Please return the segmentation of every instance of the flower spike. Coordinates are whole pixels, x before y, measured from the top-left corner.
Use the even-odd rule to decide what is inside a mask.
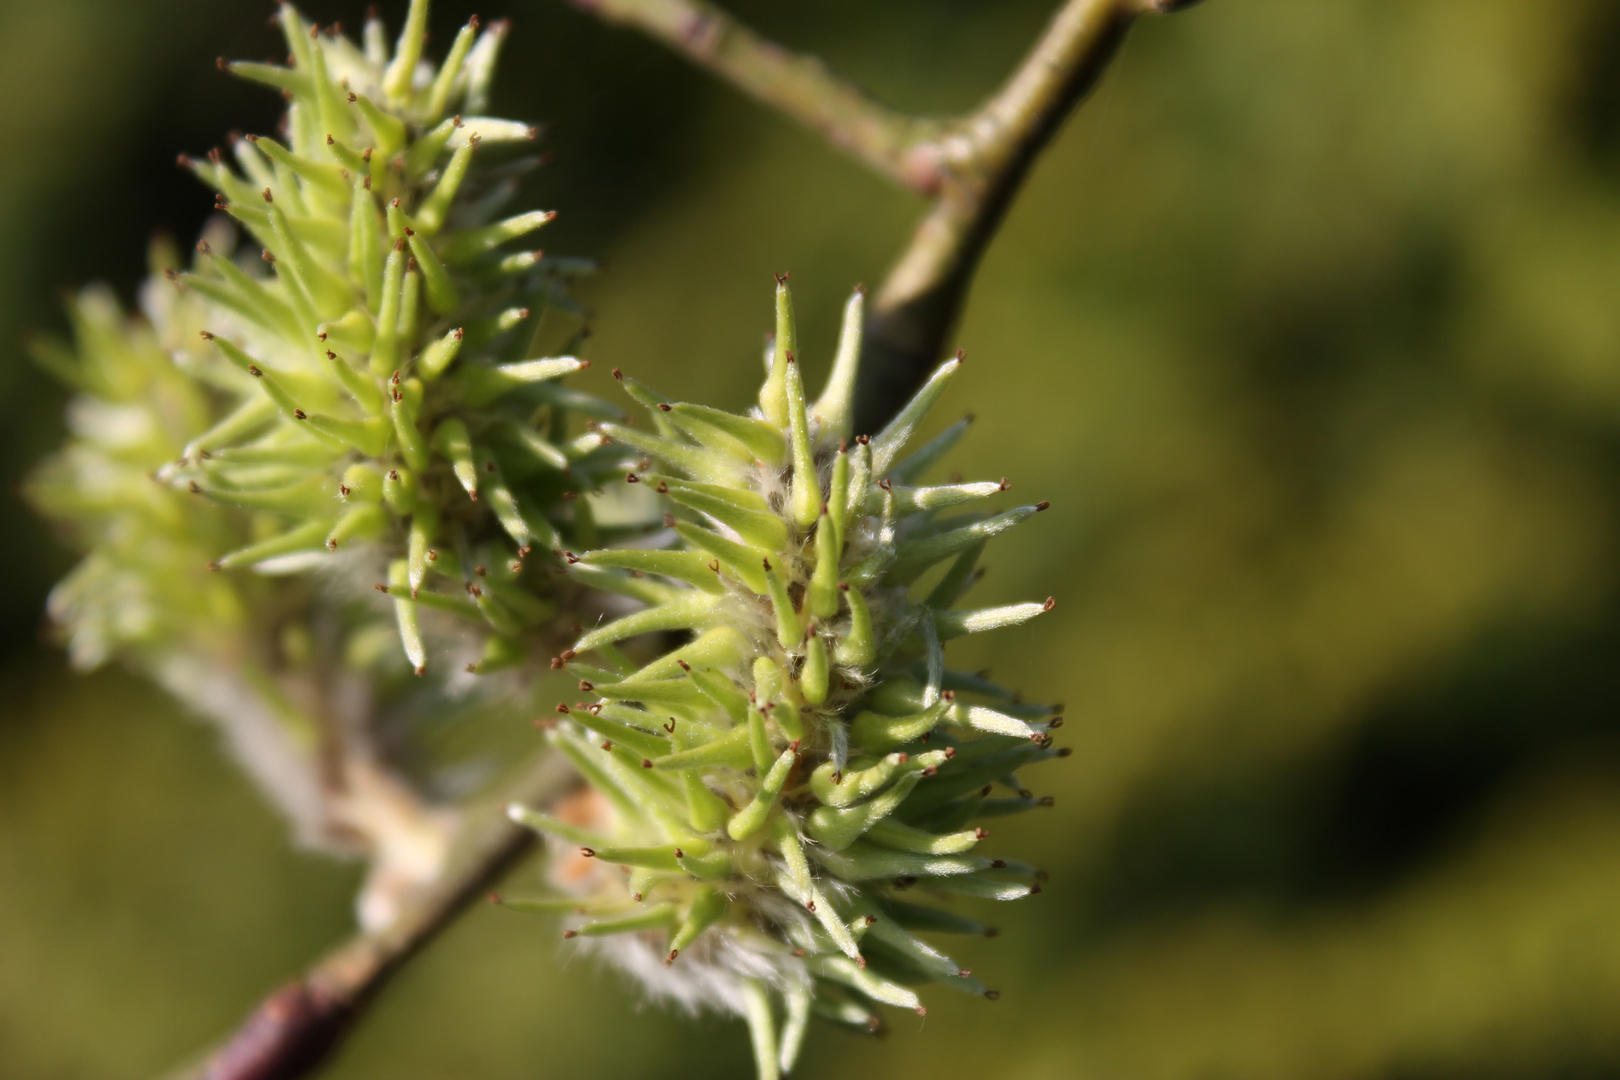
[[[1032,870],[980,855],[981,817],[1043,805],[1031,793],[990,800],[985,790],[1050,757],[1057,710],[1020,703],[999,685],[946,667],[945,642],[964,633],[1015,624],[1049,609],[1050,601],[968,612],[955,609],[988,540],[1037,514],[1044,505],[942,516],[1004,493],[1005,482],[927,486],[922,475],[950,443],[930,442],[903,463],[900,456],[960,360],[949,361],[876,439],[847,443],[861,316],[860,294],[851,301],[829,387],[808,406],[797,359],[791,292],[784,276],[777,283],[777,336],[756,412],[742,417],[664,398],[616,372],[659,434],[614,425],[611,432],[650,459],[629,477],[665,498],[678,549],[652,551],[618,548],[570,556],[594,575],[618,568],[656,576],[657,589],[638,589],[648,606],[585,633],[566,662],[599,701],[561,716],[548,735],[567,754],[603,739],[611,751],[583,761],[595,785],[591,831],[633,874],[567,875],[587,910],[669,904],[669,923],[624,925],[623,948],[605,953],[646,974],[654,993],[747,1019],[761,1079],[791,1068],[812,1010],[874,1023],[879,1004],[924,1011],[910,984],[938,981],[981,995],[986,989],[914,930],[978,925],[915,902],[933,894],[1015,899],[1039,890]],[[616,651],[594,666],[587,653],[646,633],[694,632],[693,642],[626,672]],[[518,807],[515,818],[568,844],[582,834]],[[645,754],[649,768],[618,767],[621,744],[629,757]],[[914,586],[938,566],[945,576],[925,591]],[[600,681],[590,672],[620,670]]]

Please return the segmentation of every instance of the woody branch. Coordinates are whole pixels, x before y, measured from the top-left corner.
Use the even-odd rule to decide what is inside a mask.
[[[932,200],[932,205],[876,292],[867,323],[856,419],[857,430],[876,431],[922,383],[937,362],[959,317],[973,273],[1034,161],[1079,101],[1094,86],[1136,17],[1181,9],[1194,0],[1066,0],[1035,44],[1002,87],[970,114],[953,118],[923,118],[902,113],[876,101],[812,56],[795,53],[760,36],[705,0],[568,0],[605,21],[639,29],[729,81],[750,96],[805,124],[891,180]]]

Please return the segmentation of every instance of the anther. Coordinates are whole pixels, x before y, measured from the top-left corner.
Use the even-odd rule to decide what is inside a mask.
[[[581,847],[580,850],[581,855],[587,858],[594,858],[596,855],[596,851],[589,847]]]
[[[1056,607],[1055,597],[1048,597],[1043,604],[1043,611],[1049,611]]]

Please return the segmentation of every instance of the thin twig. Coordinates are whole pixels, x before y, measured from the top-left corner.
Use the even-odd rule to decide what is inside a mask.
[[[716,73],[746,93],[807,125],[836,145],[902,185],[930,194],[938,184],[925,155],[918,164],[908,161],[907,148],[931,142],[942,131],[940,122],[911,116],[885,106],[831,70],[820,58],[787,50],[766,39],[705,0],[567,0],[571,4],[608,22],[640,30]]]
[[[1137,15],[1178,11],[1193,0],[1066,0],[1030,52],[1001,89],[970,115],[948,120],[912,117],[877,102],[816,59],[770,42],[704,0],[568,0],[608,22],[637,28],[729,81],[749,95],[802,122],[901,185],[935,200],[875,296],[867,325],[856,416],[857,430],[877,431],[923,381],[944,352],[946,339],[958,320],[974,270],[1034,161],[1078,102],[1094,85]]]
[[[271,993],[203,1063],[178,1073],[172,1080],[291,1080],[308,1075],[322,1064],[343,1039],[353,1022],[390,977],[474,901],[480,898],[535,845],[535,833],[510,823],[500,809],[509,799],[540,805],[552,803],[578,781],[564,759],[549,753],[499,803],[482,804],[466,812],[468,822],[455,842],[455,858],[436,881],[404,905],[399,916],[383,931],[358,935],[326,956],[305,973]]]

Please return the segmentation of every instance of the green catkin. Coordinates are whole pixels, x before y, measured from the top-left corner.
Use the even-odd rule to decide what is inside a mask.
[[[32,499],[86,547],[84,561],[54,590],[49,609],[82,667],[119,657],[150,673],[249,745],[290,747],[276,765],[242,755],[314,844],[379,851],[390,846],[319,801],[326,761],[301,733],[311,725],[289,702],[320,700],[337,680],[363,676],[375,689],[339,727],[367,732],[397,711],[400,694],[425,692],[409,673],[425,673],[435,694],[464,670],[542,664],[579,614],[553,617],[580,588],[554,569],[552,548],[618,541],[645,528],[625,512],[577,539],[570,530],[580,515],[562,492],[587,497],[622,469],[623,450],[581,430],[577,412],[613,418],[619,410],[555,383],[584,362],[539,360],[509,322],[485,322],[494,311],[546,311],[583,263],[541,259],[496,272],[513,253],[503,245],[549,222],[549,210],[496,219],[488,196],[511,170],[509,148],[534,136],[529,126],[480,116],[503,26],[463,28],[443,69],[428,71],[421,52],[428,2],[413,0],[396,54],[373,20],[362,47],[311,25],[288,3],[279,8],[290,65],[221,64],[287,97],[287,121],[276,138],[238,139],[231,151],[181,160],[220,200],[189,265],[159,247],[138,320],[127,319],[105,290],[87,289],[71,305],[77,347],[42,346],[43,362],[79,393],[72,414],[88,418],[33,479]],[[467,587],[479,562],[505,571],[476,597]],[[538,458],[497,434],[515,430],[550,443]],[[317,636],[330,647],[292,653],[281,642]],[[241,724],[279,723],[288,731],[242,733]]]
[[[675,550],[612,549],[569,556],[575,573],[640,572],[645,608],[588,632],[560,659],[599,700],[588,707],[632,735],[628,754],[670,746],[640,769],[624,768],[603,792],[613,809],[598,827],[604,846],[643,867],[627,886],[623,876],[594,877],[580,899],[593,906],[673,905],[672,927],[626,929],[621,947],[664,956],[668,978],[651,982],[654,992],[747,1018],[760,1078],[791,1067],[812,1011],[867,1023],[880,1003],[923,1010],[909,984],[934,980],[994,996],[906,926],[950,929],[975,923],[906,901],[944,892],[1008,899],[1038,891],[1033,871],[974,854],[985,834],[973,821],[988,806],[982,788],[1046,756],[1055,710],[1012,703],[1014,695],[984,679],[946,669],[943,642],[964,633],[1016,624],[1052,602],[960,613],[952,608],[987,540],[1045,508],[1044,504],[950,521],[940,509],[995,498],[1006,482],[922,487],[922,472],[940,450],[931,443],[899,491],[889,477],[894,464],[960,361],[949,361],[879,437],[846,445],[860,334],[861,297],[851,299],[829,387],[815,404],[806,403],[797,360],[791,296],[785,277],[777,286],[777,330],[757,411],[744,417],[668,400],[621,376],[633,399],[649,411],[656,435],[616,425],[611,433],[661,465],[628,475],[666,497],[674,522]],[[627,673],[617,652],[603,662],[622,674],[598,681],[589,651],[645,633],[696,634],[694,641]],[[577,746],[608,727],[577,710],[550,732],[558,746]],[[566,842],[573,834],[517,806],[513,818]]]

